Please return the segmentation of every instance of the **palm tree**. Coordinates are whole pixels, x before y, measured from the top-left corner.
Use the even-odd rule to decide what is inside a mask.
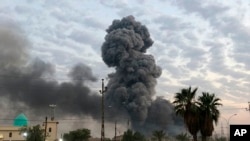
[[[193,91],[190,86],[189,88],[187,88],[181,89],[181,92],[176,93],[174,102],[173,102],[175,107],[174,107],[176,115],[179,115],[183,117],[184,118],[184,122],[188,130],[193,137],[193,141],[197,141],[197,134],[199,130],[199,113],[197,105],[195,101],[195,95],[198,88],[195,88]]]
[[[162,130],[157,130],[153,132],[153,138],[154,138],[158,141],[162,141],[163,138],[164,140],[166,133]]]
[[[214,128],[213,122],[215,122],[215,124],[217,124],[220,114],[220,113],[217,107],[222,105],[223,104],[219,103],[220,99],[215,97],[215,95],[213,94],[209,94],[208,92],[204,92],[201,94],[203,95],[198,97],[198,100],[197,104],[199,105],[199,109],[202,116],[202,118],[200,118],[200,130],[202,137],[202,141],[206,141],[207,137],[212,135]]]

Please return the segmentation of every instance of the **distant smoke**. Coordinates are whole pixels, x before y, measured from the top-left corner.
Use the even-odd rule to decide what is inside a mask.
[[[0,70],[1,72],[12,67],[18,67],[22,66],[27,62],[28,56],[27,50],[29,45],[27,40],[26,39],[21,36],[23,36],[20,31],[21,31],[19,28],[9,23],[0,23],[0,66]]]
[[[13,114],[13,110],[17,112],[24,107],[29,109],[20,111],[23,112],[28,111],[39,117],[50,114],[49,109],[50,104],[57,104],[57,116],[73,115],[73,116],[88,115],[96,119],[100,117],[100,96],[92,92],[86,84],[88,82],[93,82],[97,80],[89,67],[83,64],[78,64],[72,68],[68,75],[72,81],[60,83],[54,80],[53,81],[54,65],[43,61],[40,59],[29,60],[29,43],[22,31],[15,26],[8,26],[9,24],[0,23],[0,93],[0,97],[10,99],[11,103],[9,107]]]
[[[111,105],[116,112],[112,112],[114,117],[116,116],[128,116],[132,122],[132,128],[143,132],[148,133],[154,130],[164,129],[168,129],[168,127],[173,126],[180,122],[175,116],[173,112],[173,106],[167,101],[161,98],[157,98],[154,102],[152,98],[155,94],[155,87],[157,83],[157,79],[161,74],[161,68],[155,64],[154,56],[147,54],[145,54],[147,50],[153,43],[147,28],[143,25],[135,20],[133,16],[129,16],[119,20],[114,20],[111,26],[107,30],[107,34],[105,38],[105,41],[102,46],[102,57],[104,62],[110,67],[114,67],[117,71],[109,75],[108,91],[106,93],[107,104]]]
[[[74,66],[70,73],[69,72],[69,76],[73,79],[71,80],[78,84],[82,84],[87,81],[96,81],[97,79],[92,73],[91,67],[90,69],[88,66],[87,66],[83,64],[79,64],[75,66]]]

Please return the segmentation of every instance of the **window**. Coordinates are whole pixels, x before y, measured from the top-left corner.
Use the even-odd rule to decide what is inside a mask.
[[[52,128],[50,126],[49,131],[50,132],[52,132]]]
[[[9,135],[9,137],[12,137],[12,132],[10,132]]]

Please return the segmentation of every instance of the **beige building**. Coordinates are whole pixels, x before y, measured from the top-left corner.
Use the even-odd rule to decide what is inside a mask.
[[[19,130],[20,130],[20,127],[10,126],[1,126],[0,129],[0,141],[25,141],[25,137],[21,134]]]
[[[13,125],[7,126],[0,126],[0,141],[25,141],[25,134],[20,132],[20,129],[24,126],[34,126],[32,125],[28,125],[27,118],[23,115],[25,114],[19,114],[15,120],[14,119]],[[46,140],[47,141],[56,141],[58,140],[57,136],[58,126],[58,122],[55,120],[51,118],[46,122],[43,123],[41,127],[44,129],[47,127],[46,130],[47,135]],[[46,126],[44,125],[48,125]],[[23,122],[20,122],[21,121]]]
[[[47,127],[46,131],[47,129],[46,133],[47,131],[47,136],[46,141],[56,141],[59,139],[57,138],[58,126],[59,122],[58,122],[53,119],[49,119],[51,120],[47,121]],[[45,121],[43,124],[43,128],[45,128]]]

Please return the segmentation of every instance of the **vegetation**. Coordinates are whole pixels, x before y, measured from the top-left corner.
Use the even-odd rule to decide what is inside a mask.
[[[153,131],[153,140],[160,141],[161,141],[165,138],[166,134],[163,130],[155,130],[157,131]]]
[[[193,141],[197,141],[197,134],[199,130],[199,118],[198,107],[195,103],[194,99],[196,94],[197,89],[196,87],[193,91],[190,86],[189,88],[185,89],[185,88],[181,90],[181,92],[176,93],[174,102],[173,102],[175,106],[175,110],[176,114],[181,116],[184,118],[184,122],[188,130],[193,137]]]
[[[217,124],[220,114],[220,113],[217,107],[223,104],[219,103],[220,99],[216,98],[214,94],[210,94],[206,92],[203,92],[201,96],[198,97],[198,101],[195,101],[195,97],[197,89],[196,87],[193,91],[190,86],[189,88],[187,88],[181,89],[181,92],[176,93],[174,102],[173,102],[175,106],[175,112],[176,114],[181,116],[184,118],[184,122],[188,130],[193,137],[193,141],[197,141],[197,135],[198,131],[200,131],[202,136],[202,141],[206,141],[207,137],[211,136],[214,130],[214,126],[213,123]]]
[[[175,136],[175,139],[179,141],[189,141],[190,139],[190,138],[187,133],[182,133],[180,134]]]
[[[25,136],[26,136],[26,141],[44,141],[44,130],[43,128],[42,130],[40,125],[35,125],[37,126],[29,127],[25,127],[21,128],[20,132]]]
[[[123,136],[122,141],[145,141],[146,140],[144,136],[145,135],[143,135],[139,132],[133,132],[133,131],[129,129],[130,130],[126,130],[128,131],[124,132]]]
[[[63,135],[63,137],[64,141],[86,141],[91,137],[91,133],[89,129],[76,129],[78,130],[70,131],[70,132]]]
[[[210,94],[206,92],[204,92],[203,91],[202,96],[199,97],[198,100],[197,104],[199,105],[199,111],[202,118],[200,118],[200,130],[202,137],[202,141],[206,141],[206,139],[208,136],[212,136],[212,132],[214,131],[214,127],[213,123],[214,121],[216,125],[217,124],[220,114],[219,109],[218,111],[217,106],[219,106],[223,104],[219,103],[220,99],[215,97],[215,95],[214,94]]]

